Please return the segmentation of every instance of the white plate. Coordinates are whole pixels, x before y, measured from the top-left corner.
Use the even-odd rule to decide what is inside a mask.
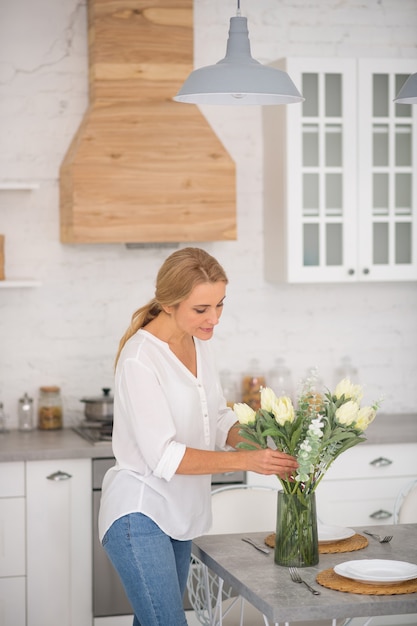
[[[347,539],[355,535],[355,531],[350,528],[341,527],[337,526],[318,525],[318,537],[319,543],[328,543],[342,540]]]
[[[366,560],[355,560],[342,563],[334,567],[334,571],[338,574],[347,578],[362,582],[368,582],[382,584],[386,584],[411,580],[417,578],[417,565],[408,562],[389,560],[370,559]]]

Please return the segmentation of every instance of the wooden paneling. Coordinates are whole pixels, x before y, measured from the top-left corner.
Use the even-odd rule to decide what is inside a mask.
[[[197,106],[174,102],[172,98],[193,67],[193,0],[89,0],[90,105],[64,159],[60,173],[61,217],[61,241],[68,243],[120,242],[156,242],[229,240],[236,238],[235,169],[233,161]]]

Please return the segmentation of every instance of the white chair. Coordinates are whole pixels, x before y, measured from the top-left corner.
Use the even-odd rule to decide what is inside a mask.
[[[276,523],[278,484],[276,489],[272,487],[240,485],[231,485],[212,491],[212,502],[213,522],[208,534],[217,534],[263,532],[266,534],[274,532]],[[193,557],[191,563],[187,585],[189,600],[199,622],[205,626],[244,626],[265,626],[266,623],[262,614],[236,594],[232,588],[224,588],[222,579],[209,570],[199,559]],[[290,626],[332,626],[332,620],[322,620],[314,622],[293,622]],[[215,602],[217,598],[221,598],[221,606]],[[345,624],[345,620],[338,620],[337,624]]]
[[[417,523],[417,479],[414,479],[403,488],[398,495],[394,507],[394,523]]]

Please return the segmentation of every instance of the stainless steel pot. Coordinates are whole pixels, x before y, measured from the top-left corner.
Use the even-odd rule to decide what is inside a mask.
[[[98,421],[113,420],[113,398],[110,394],[110,388],[102,388],[103,395],[99,397],[83,398],[81,402],[85,403],[84,413],[87,420]]]

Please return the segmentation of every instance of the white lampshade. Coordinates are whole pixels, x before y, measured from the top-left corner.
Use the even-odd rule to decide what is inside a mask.
[[[394,100],[395,103],[412,104],[417,103],[417,73],[413,73],[415,74],[410,75],[400,90],[397,96]]]
[[[251,56],[250,44],[246,17],[237,16],[231,18],[226,54],[225,58],[213,65],[197,69],[191,73],[177,94],[173,99],[180,102],[196,104],[229,105],[273,105],[300,102],[304,100],[287,73],[278,69],[262,65]]]

